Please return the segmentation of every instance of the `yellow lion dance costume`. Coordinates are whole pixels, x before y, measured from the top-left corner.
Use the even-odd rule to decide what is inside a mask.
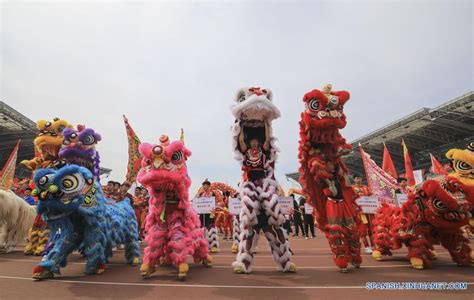
[[[52,122],[45,120],[41,120],[37,122],[38,133],[34,140],[35,152],[35,157],[30,160],[25,160],[21,161],[21,164],[28,169],[34,171],[41,168],[54,168],[58,158],[58,154],[63,142],[62,132],[67,128],[72,128],[72,126],[69,122],[55,117]],[[33,225],[28,234],[28,243],[25,248],[24,253],[28,255],[41,255],[45,249],[46,245],[48,242],[48,231],[45,224],[39,215],[37,215]]]
[[[474,142],[470,142],[466,149],[451,149],[446,153],[446,157],[451,160],[453,171],[454,172],[449,175],[455,177],[464,184],[469,186],[474,187]],[[474,232],[474,218],[471,218],[469,224],[471,228],[471,232]]]

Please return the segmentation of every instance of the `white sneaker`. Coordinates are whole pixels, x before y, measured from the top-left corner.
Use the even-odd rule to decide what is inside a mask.
[[[365,249],[365,253],[368,254],[372,254],[373,251],[371,247],[366,247]]]

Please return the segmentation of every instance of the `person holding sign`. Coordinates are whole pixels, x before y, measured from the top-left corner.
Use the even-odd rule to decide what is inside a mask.
[[[306,202],[306,198],[302,196],[303,197],[298,198],[300,207],[299,208],[303,217],[304,225],[305,240],[309,238],[309,232],[311,232],[312,238],[316,238],[315,231],[315,229],[314,218],[312,214],[313,210],[313,207],[307,203]]]
[[[220,252],[220,248],[218,236],[218,232],[215,223],[215,215],[212,213],[207,213],[201,214],[199,216],[201,224],[201,228],[203,228],[204,232],[209,244],[209,248],[211,253],[216,253]],[[202,184],[202,191],[198,195],[198,197],[216,197],[216,194],[210,189],[211,183],[207,178]]]
[[[224,240],[229,240],[232,238],[233,222],[233,216],[229,211],[228,207],[229,207],[230,192],[226,191],[223,195],[224,196],[223,201],[223,213],[222,211],[223,218],[223,222]]]
[[[408,188],[408,182],[406,178],[400,177],[398,178],[397,179],[397,183],[399,184],[399,188],[395,190],[395,193],[402,194],[408,194],[413,191],[412,190],[409,186]]]
[[[279,110],[272,102],[272,91],[257,87],[252,87],[239,90],[235,98],[236,103],[232,108],[232,113],[236,119],[232,129],[234,150],[237,160],[241,163],[243,172],[242,180],[239,186],[242,203],[242,209],[240,215],[241,222],[240,226],[241,232],[236,260],[233,264],[234,272],[239,274],[252,272],[252,267],[254,260],[253,250],[258,242],[258,231],[262,230],[267,239],[279,271],[286,272],[296,272],[296,266],[291,261],[291,253],[286,231],[282,228],[285,218],[278,203],[278,184],[275,179],[274,170],[277,153],[277,149],[272,134],[271,122],[280,116]]]
[[[371,254],[373,250],[372,231],[371,221],[373,216],[368,214],[360,213],[361,222],[360,229],[360,234],[362,242],[365,248],[365,253]],[[352,188],[358,199],[359,197],[366,196],[371,196],[372,194],[368,186],[362,184],[362,178],[358,175],[354,175],[354,185],[352,185]]]

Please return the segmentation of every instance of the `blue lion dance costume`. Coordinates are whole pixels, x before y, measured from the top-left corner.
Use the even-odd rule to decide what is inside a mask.
[[[66,133],[64,145],[59,154],[63,164],[55,169],[38,169],[34,176],[36,188],[33,192],[39,199],[38,212],[46,223],[51,232],[55,232],[48,248],[48,252],[33,271],[33,279],[49,279],[60,273],[60,268],[67,266],[67,258],[74,250],[79,250],[86,259],[85,274],[100,274],[104,272],[106,263],[113,254],[112,249],[120,245],[125,245],[125,255],[127,263],[136,265],[140,263],[140,251],[137,220],[129,199],[113,205],[107,204],[98,179],[98,154],[95,150],[95,146],[100,139],[100,135],[90,129],[83,126],[78,126],[78,130],[70,129]]]
[[[34,180],[37,187],[35,192],[39,199],[38,212],[43,218],[52,232],[56,232],[51,250],[35,268],[33,278],[38,279],[49,279],[60,273],[60,268],[67,266],[67,257],[75,250],[80,250],[86,259],[85,274],[101,274],[105,269],[105,265],[113,254],[112,248],[124,243],[127,263],[137,265],[139,264],[138,224],[129,200],[125,200],[115,205],[108,205],[103,195],[100,185],[94,181],[92,173],[86,168],[75,165],[68,165],[58,170],[50,169],[41,169],[36,172]]]

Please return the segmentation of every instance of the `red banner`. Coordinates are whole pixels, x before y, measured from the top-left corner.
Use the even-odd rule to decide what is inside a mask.
[[[390,154],[387,148],[385,142],[384,144],[384,148],[383,159],[382,168],[385,172],[389,173],[392,177],[397,178],[397,172]]]
[[[432,170],[433,174],[444,175],[448,175],[448,173],[444,168],[442,164],[435,158],[435,156],[430,153],[430,155],[432,166]]]
[[[124,115],[123,117],[127,135],[128,143],[128,157],[129,155],[127,167],[126,181],[132,184],[136,181],[136,177],[141,165],[141,157],[138,148],[140,144],[140,140],[128,122],[128,120]]]
[[[15,147],[9,157],[3,168],[0,172],[0,189],[6,190],[10,190],[12,188],[13,184],[14,177],[17,158],[18,149],[19,149],[20,140],[19,139]]]
[[[381,200],[391,204],[395,204],[395,191],[398,187],[396,179],[379,167],[363,149],[361,145],[359,145],[363,164],[366,174],[367,182],[370,189],[373,195],[378,197]]]
[[[407,180],[408,186],[412,187],[416,184],[413,171],[414,171],[413,168],[411,160],[407,146],[402,138],[402,144],[404,156],[405,166],[405,175]]]

